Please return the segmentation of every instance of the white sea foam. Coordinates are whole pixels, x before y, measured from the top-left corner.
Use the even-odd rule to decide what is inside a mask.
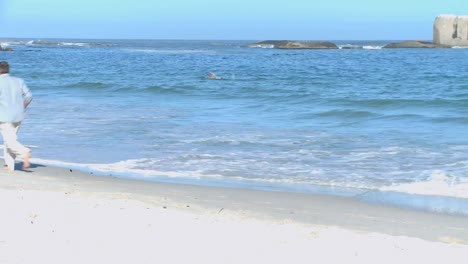
[[[36,45],[51,46],[55,46],[74,47],[81,47],[102,46],[110,46],[110,44],[90,43],[81,42],[63,41],[43,40],[29,40],[31,41],[23,42],[17,42],[18,45],[27,45],[32,46]]]
[[[81,43],[65,42],[59,42],[58,45],[67,46],[75,46],[82,47],[90,45],[86,43]]]
[[[315,182],[303,181],[297,179],[279,178],[248,178],[241,176],[231,175],[227,178],[224,171],[210,170],[209,171],[196,169],[172,171],[160,170],[152,168],[152,164],[160,162],[156,159],[133,159],[107,164],[83,164],[53,160],[46,160],[34,158],[30,162],[48,166],[52,166],[80,170],[98,175],[119,177],[129,179],[166,182],[214,186],[245,188],[249,188],[274,191],[287,191],[313,193],[330,194],[340,196],[353,196],[363,191],[366,186],[344,186],[343,184],[335,183],[328,184],[320,181]],[[217,159],[217,156],[209,155],[202,155],[206,159]],[[320,174],[320,171],[315,172]]]
[[[358,45],[350,44],[347,44],[343,45],[339,45],[338,48],[341,49],[362,49],[362,46]]]
[[[383,46],[378,46],[366,45],[362,47],[363,49],[370,50],[379,50],[383,48]]]
[[[209,172],[196,170],[162,171],[151,169],[153,163],[158,162],[154,159],[134,159],[108,164],[82,164],[50,160],[32,159],[33,163],[80,170],[98,175],[120,177],[130,179],[177,183],[200,185],[246,188],[252,188],[261,190],[302,192],[334,195],[348,197],[359,197],[366,201],[395,204],[402,207],[417,208],[432,211],[462,214],[468,214],[463,201],[457,202],[453,200],[445,201],[426,199],[425,196],[434,197],[445,197],[449,199],[468,199],[468,179],[448,176],[442,172],[438,171],[434,172],[431,178],[427,181],[384,187],[379,191],[370,189],[366,186],[346,185],[330,182],[326,183],[305,181],[301,182],[293,179],[275,178],[257,178],[253,179],[232,175],[227,177],[214,171]],[[406,195],[417,195],[410,199]],[[398,193],[404,196],[397,196]],[[208,156],[205,158],[213,158]]]
[[[0,42],[0,44],[3,48],[8,47],[14,45],[23,45],[26,43],[23,41],[10,40],[6,41]]]
[[[90,171],[105,174],[115,174],[120,175],[125,178],[133,178],[150,179],[157,176],[163,176],[171,178],[192,178],[197,179],[201,177],[194,172],[172,172],[151,170],[144,168],[148,166],[148,159],[134,159],[122,161],[114,163],[104,164],[82,164],[78,163],[66,162],[54,160],[48,160],[32,158],[30,162],[53,166],[79,169],[85,171]]]
[[[132,52],[152,53],[156,53],[175,54],[181,54],[188,53],[186,54],[195,53],[213,53],[216,51],[210,50],[201,50],[197,49],[191,50],[177,50],[157,49],[127,49],[127,51]]]
[[[259,44],[255,45],[251,45],[248,47],[254,48],[258,48],[271,49],[275,47],[273,44]]]
[[[459,198],[468,198],[468,178],[464,178],[446,175],[443,171],[434,171],[429,179],[425,181],[421,181],[412,183],[401,184],[392,186],[382,187],[380,191],[391,191],[398,192],[421,195],[426,195],[443,196]]]
[[[341,49],[357,49],[374,50],[378,50],[383,48],[383,46],[365,45],[364,46],[351,44],[345,44],[343,45],[339,45],[338,48]]]

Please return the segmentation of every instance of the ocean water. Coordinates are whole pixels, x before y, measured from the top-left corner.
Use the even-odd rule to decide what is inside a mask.
[[[277,191],[320,193],[351,197],[369,202],[382,203],[413,209],[468,215],[468,62],[468,49],[381,49],[388,41],[335,41],[344,49],[332,50],[283,50],[247,47],[252,41],[88,40],[21,40],[2,40],[15,51],[0,53],[0,60],[10,61],[12,74],[24,78],[35,96],[19,134],[21,142],[33,146],[33,163],[77,168],[104,176],[108,175],[144,180],[259,189]],[[208,72],[213,72],[221,78],[217,80],[209,79]]]

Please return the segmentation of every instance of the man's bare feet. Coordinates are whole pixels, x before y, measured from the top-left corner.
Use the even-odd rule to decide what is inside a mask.
[[[30,163],[29,160],[31,156],[31,154],[29,151],[23,158],[23,169],[26,169],[30,167]]]

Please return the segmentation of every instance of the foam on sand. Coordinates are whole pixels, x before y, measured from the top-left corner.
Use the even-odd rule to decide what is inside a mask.
[[[384,191],[391,191],[408,193],[413,194],[427,195],[444,196],[450,197],[463,198],[468,199],[468,178],[463,178],[450,176],[446,174],[442,171],[434,171],[429,179],[425,181],[414,182],[414,183],[401,184],[393,186],[388,186],[381,189]]]

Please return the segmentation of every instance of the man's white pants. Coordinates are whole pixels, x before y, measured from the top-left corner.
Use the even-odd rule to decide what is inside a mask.
[[[5,163],[10,170],[14,170],[14,165],[16,156],[19,155],[23,157],[30,152],[30,149],[22,145],[17,139],[17,133],[22,122],[16,122],[14,123],[0,123],[0,131],[3,137],[4,145],[4,155]]]

